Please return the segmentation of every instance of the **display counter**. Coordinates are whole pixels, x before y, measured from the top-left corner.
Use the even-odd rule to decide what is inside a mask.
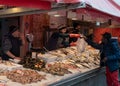
[[[105,72],[105,68],[101,68],[100,70],[100,68],[96,68],[96,69],[91,70],[84,73],[80,73],[68,78],[62,80],[49,85],[50,86],[107,86],[106,83]]]
[[[44,54],[40,54],[36,55],[35,52],[33,53],[32,58],[27,57],[25,58],[21,61],[21,65],[10,62],[1,62],[2,67],[1,65],[0,70],[1,68],[0,75],[0,82],[5,81],[4,85],[5,84],[8,86],[49,86],[106,86],[105,73],[105,69],[103,68],[100,69],[99,66],[99,51],[94,49],[90,47],[86,47],[85,51],[80,53],[78,53],[76,47],[71,47],[67,48],[59,49],[57,50],[48,52]],[[36,57],[37,55],[37,59]]]
[[[81,72],[76,72],[71,74],[67,74],[63,76],[61,76],[53,75],[41,72],[39,72],[39,74],[47,76],[46,77],[46,79],[44,80],[28,84],[21,84],[17,82],[14,82],[9,79],[7,79],[5,75],[5,77],[2,76],[4,75],[0,76],[0,83],[2,82],[3,84],[3,82],[8,86],[17,86],[15,85],[20,86],[106,86],[105,72],[105,68],[97,68],[99,67],[89,70],[88,69],[83,71],[84,72],[79,73]],[[13,67],[15,68],[10,67],[12,68],[8,70],[13,70],[18,69],[16,70],[23,69],[21,70],[25,69],[26,71],[26,68],[17,68]],[[18,73],[22,73],[20,72],[18,71]],[[23,79],[26,77],[21,78]]]

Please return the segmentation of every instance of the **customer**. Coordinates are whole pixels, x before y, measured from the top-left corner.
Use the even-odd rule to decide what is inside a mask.
[[[69,34],[67,32],[67,27],[62,27],[60,28],[59,29],[59,34],[57,44],[57,48],[62,48],[70,46],[69,45]]]
[[[3,52],[2,59],[5,60],[9,60],[9,58],[16,59],[21,59],[20,56],[20,46],[23,44],[25,44],[24,35],[20,33],[17,27],[13,25],[9,27],[9,33],[6,35],[5,36],[3,39],[3,44],[2,42],[3,46],[2,45],[3,49],[2,47]]]
[[[87,35],[87,38],[92,41],[94,41],[94,34],[91,34]]]
[[[106,66],[106,75],[107,85],[110,86],[120,86],[118,79],[118,73],[119,65],[118,61],[120,58],[120,50],[118,42],[116,39],[111,39],[111,34],[107,32],[105,32],[102,36],[102,41],[101,39],[102,43],[101,44],[97,44],[88,39],[85,40],[88,42],[89,46],[90,45],[97,49],[100,49],[101,55],[100,54],[101,59],[100,62],[100,66]]]

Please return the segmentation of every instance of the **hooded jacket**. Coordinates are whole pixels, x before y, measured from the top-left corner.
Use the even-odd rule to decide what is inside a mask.
[[[108,43],[104,44],[105,43],[98,44],[93,42],[88,39],[89,40],[86,40],[87,43],[93,47],[100,50],[101,54],[100,52],[101,61],[105,56],[107,58],[106,65],[109,69],[111,72],[118,70],[119,66],[119,62],[118,61],[120,58],[120,50],[119,45],[117,39],[110,39]]]

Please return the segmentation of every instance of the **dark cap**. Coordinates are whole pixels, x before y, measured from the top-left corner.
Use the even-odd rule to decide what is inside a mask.
[[[12,24],[9,28],[9,33],[11,34],[19,29],[18,28],[18,27],[13,25]]]
[[[103,37],[107,39],[111,39],[111,33],[107,32],[103,33],[105,34],[102,34]]]
[[[60,27],[59,30],[61,30],[67,28],[66,26],[62,26],[64,27]]]

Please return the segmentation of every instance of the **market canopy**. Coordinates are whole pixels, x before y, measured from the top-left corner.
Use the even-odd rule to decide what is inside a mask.
[[[79,3],[83,2],[81,3],[85,3],[91,6],[91,8],[93,8],[102,12],[105,13],[109,14],[116,17],[120,17],[120,1],[118,0],[0,0],[0,4],[3,5],[14,6],[27,7],[31,8],[46,9],[51,9],[52,7],[52,2],[57,3],[62,3],[66,4],[70,3],[72,4]],[[118,1],[117,3],[114,1]]]

